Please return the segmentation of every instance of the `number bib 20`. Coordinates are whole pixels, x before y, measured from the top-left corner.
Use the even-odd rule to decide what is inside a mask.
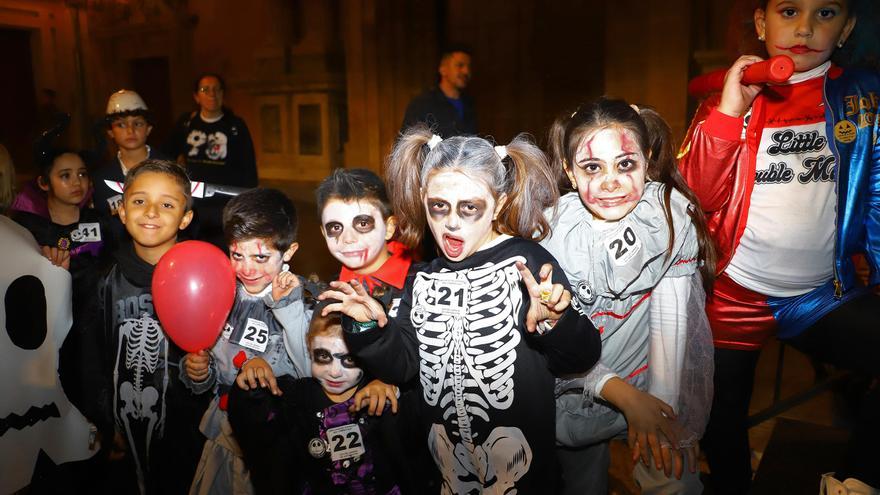
[[[616,231],[611,239],[607,242],[606,246],[612,261],[619,266],[626,265],[642,248],[642,243],[631,227],[626,227],[621,230]]]
[[[361,432],[358,424],[350,424],[328,429],[326,433],[332,460],[336,461],[348,459],[361,456],[365,453],[365,449]]]

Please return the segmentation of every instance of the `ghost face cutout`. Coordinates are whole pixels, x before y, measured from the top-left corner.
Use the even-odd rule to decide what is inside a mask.
[[[6,217],[0,215],[0,245],[4,245],[4,255],[0,262],[0,365],[0,428],[0,493],[12,493],[30,484],[37,457],[42,449],[56,464],[86,459],[96,452],[89,449],[89,424],[79,411],[70,404],[62,389],[57,370],[60,348],[71,326],[71,279],[68,271],[54,266],[41,256],[34,240],[29,232]]]

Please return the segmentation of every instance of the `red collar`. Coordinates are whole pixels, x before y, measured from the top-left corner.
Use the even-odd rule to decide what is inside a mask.
[[[412,263],[411,255],[404,245],[395,241],[387,243],[387,248],[391,252],[391,256],[379,269],[372,273],[366,275],[356,273],[343,265],[339,276],[339,280],[344,281],[357,280],[367,287],[368,292],[372,293],[373,289],[377,286],[384,284],[400,289],[404,287],[407,274]]]

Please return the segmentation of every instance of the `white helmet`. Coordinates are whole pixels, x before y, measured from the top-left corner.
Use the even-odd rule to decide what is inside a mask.
[[[106,109],[106,114],[111,115],[119,113],[139,110],[146,111],[148,108],[142,98],[136,92],[131,90],[122,89],[112,93],[108,101]]]

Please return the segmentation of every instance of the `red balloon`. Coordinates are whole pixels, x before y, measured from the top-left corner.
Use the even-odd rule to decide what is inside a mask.
[[[200,241],[186,241],[177,244],[162,256],[155,268],[152,280],[153,302],[162,327],[174,343],[187,352],[195,352],[212,347],[223,328],[233,303],[236,289],[235,274],[228,257],[214,245]]]

